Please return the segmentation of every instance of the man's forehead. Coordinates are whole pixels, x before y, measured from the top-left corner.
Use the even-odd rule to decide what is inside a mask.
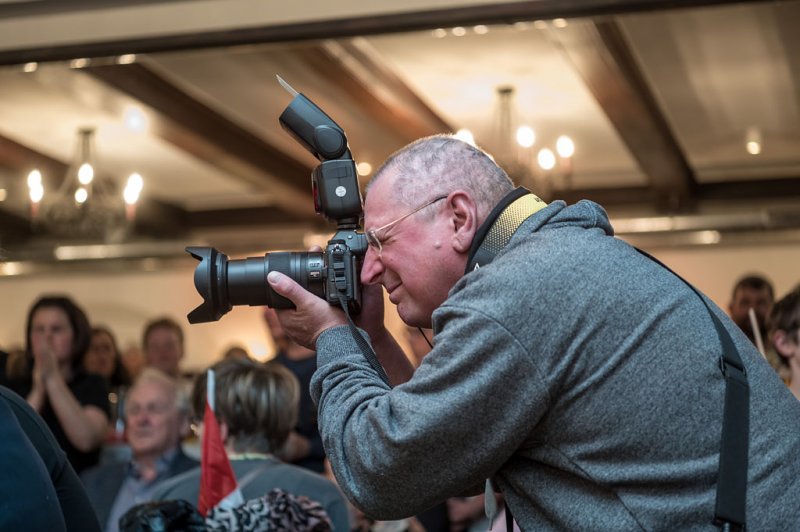
[[[130,401],[149,402],[157,401],[162,402],[168,402],[173,398],[174,390],[168,384],[152,380],[145,380],[138,383],[130,389],[128,396]]]
[[[395,210],[396,197],[393,193],[393,184],[394,178],[390,175],[385,175],[370,187],[365,202],[365,225],[369,226],[380,225],[378,222],[388,219]]]

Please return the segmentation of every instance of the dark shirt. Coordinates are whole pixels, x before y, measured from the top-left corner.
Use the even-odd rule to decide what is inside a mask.
[[[301,360],[289,359],[284,352],[279,352],[274,360],[290,370],[298,379],[301,390],[297,425],[294,430],[309,441],[310,447],[309,455],[292,463],[319,473],[323,473],[325,454],[317,424],[317,412],[309,391],[311,378],[316,369],[316,354]]]
[[[40,416],[18,395],[7,388],[0,387],[0,479],[0,530],[80,530],[88,532],[99,532],[100,528],[82,484]],[[19,438],[18,427],[26,437],[25,441]],[[7,415],[11,412],[13,419]]]
[[[77,368],[67,386],[81,406],[93,405],[97,407],[108,416],[109,408],[108,388],[104,378],[98,375],[87,373]],[[40,414],[52,432],[61,448],[66,452],[68,460],[78,474],[87,468],[97,464],[100,456],[100,447],[92,451],[83,452],[74,447],[66,435],[48,399],[45,400]],[[24,398],[30,393],[32,386],[31,378],[8,381],[8,386]]]

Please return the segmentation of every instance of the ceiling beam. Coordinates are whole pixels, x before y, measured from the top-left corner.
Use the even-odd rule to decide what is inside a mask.
[[[322,77],[348,94],[362,107],[366,114],[385,127],[398,132],[409,142],[432,134],[452,132],[452,128],[441,116],[428,105],[402,80],[383,63],[372,55],[366,42],[356,42],[344,40],[340,42],[329,41],[320,45],[298,47],[295,53]],[[380,97],[388,92],[388,97]]]
[[[0,210],[0,260],[4,254],[2,250],[4,244],[12,242],[14,243],[24,241],[33,236],[33,232],[30,220],[4,210]]]
[[[549,33],[555,45],[562,50],[612,123],[631,154],[649,180],[658,210],[676,211],[692,207],[694,191],[697,185],[694,175],[641,72],[617,23],[611,20],[598,22],[584,21],[571,21],[563,28],[551,27]]]
[[[190,96],[151,69],[139,63],[122,65],[109,65],[86,67],[84,71],[110,86],[141,102],[156,114],[151,127],[155,134],[196,158],[262,190],[278,195],[284,205],[309,217],[313,216],[313,202],[307,183],[311,168],[289,156],[261,138],[236,124],[224,116]]]
[[[191,211],[187,213],[188,222],[192,229],[236,227],[241,226],[250,228],[267,225],[301,224],[310,222],[308,218],[277,206],[275,207],[252,207],[225,209],[215,209],[199,211]],[[321,216],[313,220],[321,227],[323,221]]]
[[[54,188],[59,187],[68,167],[61,161],[48,156],[1,135],[0,136],[0,167],[6,167],[19,176],[20,181],[25,180],[29,172],[34,169],[38,169],[42,174],[47,188]]]
[[[695,197],[698,202],[717,201],[750,200],[756,202],[790,200],[796,199],[800,202],[800,177],[791,178],[757,179],[743,181],[699,184],[695,188]],[[570,204],[574,203],[582,199],[588,199],[596,202],[606,207],[638,207],[646,200],[654,198],[654,192],[652,188],[646,187],[627,187],[621,188],[572,189],[567,190],[559,189],[553,191],[554,198],[563,200]]]
[[[0,65],[20,64],[35,61],[57,61],[88,57],[108,57],[133,53],[137,54],[205,48],[344,37],[362,36],[477,24],[510,23],[517,21],[544,20],[556,18],[587,17],[741,3],[755,3],[761,0],[529,0],[525,1],[495,2],[454,8],[424,9],[397,13],[369,15],[283,24],[237,27],[222,30],[208,29],[182,33],[178,30],[170,34],[127,36],[121,39],[91,40],[82,35],[79,44],[31,46],[27,48],[0,50]],[[0,4],[0,18],[45,15],[64,11],[66,2],[45,1],[41,2],[14,2],[7,6]],[[194,2],[187,2],[187,17],[196,16]],[[131,4],[147,2],[130,0]],[[107,16],[116,16],[112,9]],[[42,10],[36,9],[40,4],[46,8]]]

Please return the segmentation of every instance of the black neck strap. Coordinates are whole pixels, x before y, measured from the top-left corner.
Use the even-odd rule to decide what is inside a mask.
[[[544,201],[524,188],[519,187],[504,197],[494,208],[477,231],[470,248],[465,274],[488,264],[507,244],[521,224],[534,213],[547,206]]]
[[[725,394],[716,499],[714,523],[726,531],[744,531],[746,521],[746,501],[749,437],[749,388],[745,368],[734,342],[722,323],[696,288],[661,262],[645,252],[636,248],[638,252],[665,268],[682,281],[696,293],[707,309],[722,346],[722,354],[719,361],[720,368],[725,378]]]

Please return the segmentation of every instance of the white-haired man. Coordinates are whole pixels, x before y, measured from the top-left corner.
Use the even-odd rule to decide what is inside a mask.
[[[129,509],[137,504],[150,501],[155,488],[162,481],[199,465],[198,461],[187,456],[182,452],[181,441],[189,432],[189,402],[176,380],[156,368],[145,368],[129,391],[125,399],[126,436],[132,452],[131,462],[106,464],[87,471],[83,474],[82,479],[99,520],[105,531],[117,531],[119,518]]]
[[[800,487],[800,408],[753,346],[723,312],[666,269],[615,237],[604,209],[590,201],[545,203],[523,189],[515,189],[504,172],[483,152],[450,136],[418,140],[389,158],[371,181],[365,204],[365,227],[369,245],[360,277],[367,286],[360,322],[393,383],[403,382],[410,372],[383,323],[379,285],[383,286],[406,324],[434,328],[434,347],[408,381],[391,389],[365,361],[340,311],[307,292],[285,275],[269,273],[271,288],[293,301],[297,308],[278,312],[285,329],[300,343],[316,350],[319,364],[310,389],[318,406],[324,446],[343,491],[369,515],[389,519],[410,515],[463,491],[477,493],[487,477],[500,490],[522,530],[677,530],[714,528],[716,494],[718,473],[727,379],[720,368],[723,338],[730,337],[741,358],[749,385],[749,407],[732,406],[737,415],[750,413],[747,466],[734,458],[734,469],[746,470],[746,502],[733,510],[746,514],[748,528],[770,530],[798,528]]]

